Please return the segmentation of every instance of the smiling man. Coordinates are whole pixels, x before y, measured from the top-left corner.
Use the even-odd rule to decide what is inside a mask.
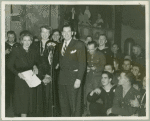
[[[118,84],[121,85],[117,87],[115,93],[114,99],[113,101],[113,105],[111,109],[110,107],[107,111],[107,115],[112,115],[112,114],[114,115],[129,116],[133,115],[137,113],[137,108],[132,106],[134,101],[134,100],[138,99],[139,102],[140,100],[140,92],[134,88],[132,87],[134,86],[132,86],[135,80],[135,78],[133,74],[129,71],[122,71],[120,75]]]
[[[61,111],[61,115],[65,117],[76,116],[81,116],[81,85],[84,74],[86,67],[86,59],[85,46],[83,42],[72,39],[72,35],[73,33],[72,29],[70,25],[67,25],[63,26],[62,34],[64,39],[64,41],[60,46],[59,58],[59,62],[60,70],[58,83],[59,87],[59,95]]]
[[[111,108],[113,103],[114,94],[116,86],[112,84],[113,75],[109,72],[105,71],[102,72],[101,80],[102,86],[98,85],[99,87],[95,89],[88,94],[87,99],[90,103],[90,115],[93,116],[106,116],[106,113],[107,109]]]

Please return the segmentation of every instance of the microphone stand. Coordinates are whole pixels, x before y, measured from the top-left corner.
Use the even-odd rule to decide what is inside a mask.
[[[51,78],[52,78],[49,90],[51,92],[50,97],[52,103],[51,107],[52,115],[53,118],[56,114],[55,113],[55,87],[54,78],[54,74],[53,61],[54,49],[50,50],[52,51],[48,51],[53,53],[51,55],[51,59],[50,72]]]

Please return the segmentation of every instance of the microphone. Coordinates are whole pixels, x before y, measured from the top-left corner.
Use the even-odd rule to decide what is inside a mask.
[[[47,45],[48,52],[52,51],[52,54],[54,52],[56,44],[53,42],[49,42]]]

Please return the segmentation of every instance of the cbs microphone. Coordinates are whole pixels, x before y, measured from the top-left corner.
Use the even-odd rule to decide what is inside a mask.
[[[53,54],[56,44],[53,42],[49,42],[47,45],[48,52],[52,51]]]

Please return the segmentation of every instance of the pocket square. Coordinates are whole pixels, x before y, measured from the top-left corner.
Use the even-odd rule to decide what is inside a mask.
[[[72,54],[76,52],[78,50],[74,50],[70,52]]]

